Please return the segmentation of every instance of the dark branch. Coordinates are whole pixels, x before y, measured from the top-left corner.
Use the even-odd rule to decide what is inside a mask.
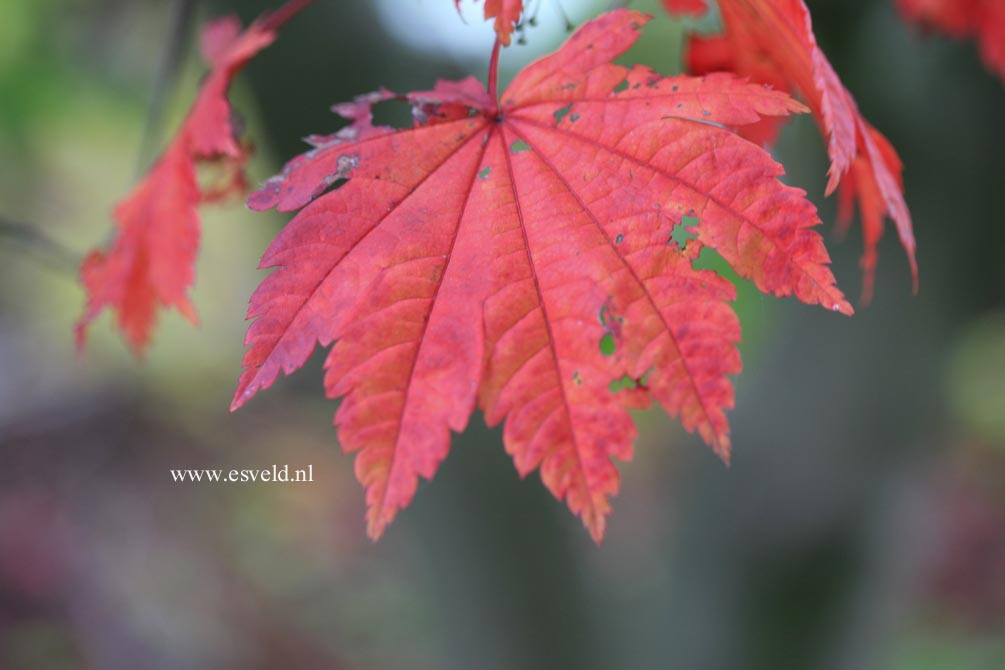
[[[137,169],[138,174],[145,172],[154,152],[163,121],[165,101],[176,83],[181,66],[184,49],[191,35],[194,17],[194,10],[198,0],[175,0],[171,28],[164,50],[149,104],[145,126],[142,137]]]
[[[34,227],[0,217],[0,248],[9,247],[26,251],[32,257],[51,269],[76,279],[81,261],[80,255],[53,239]]]

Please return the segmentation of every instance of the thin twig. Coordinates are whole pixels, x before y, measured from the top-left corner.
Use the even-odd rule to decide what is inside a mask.
[[[560,17],[564,21],[565,27],[566,32],[572,32],[575,27],[562,5],[560,0],[555,0],[554,4]]]
[[[49,268],[76,280],[81,262],[81,256],[61,243],[50,237],[35,227],[0,217],[0,248],[7,246],[26,251],[34,258]]]
[[[188,42],[191,35],[197,0],[175,0],[173,8],[171,26],[168,39],[165,45],[149,104],[145,126],[142,137],[138,161],[137,173],[141,174],[146,171],[155,149],[163,121],[165,101],[176,83],[180,69],[185,46]]]

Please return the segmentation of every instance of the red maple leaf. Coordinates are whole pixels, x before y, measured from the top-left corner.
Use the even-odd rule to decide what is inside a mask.
[[[859,208],[865,247],[861,263],[864,275],[862,298],[868,303],[873,292],[878,242],[883,232],[884,216],[893,221],[909,260],[916,291],[917,275],[914,238],[910,214],[903,197],[900,160],[890,143],[861,115],[853,97],[843,85],[816,41],[809,12],[802,0],[720,0],[718,4],[725,31],[721,36],[690,36],[687,52],[689,71],[699,74],[724,70],[788,91],[798,92],[807,102],[827,142],[831,162],[826,194],[830,194],[840,187],[839,226],[848,227],[856,204]],[[773,142],[780,125],[780,120],[771,119],[742,131],[752,140],[763,143]],[[682,3],[666,0],[669,8]]]
[[[173,307],[194,323],[198,318],[187,293],[193,282],[200,232],[198,205],[245,189],[244,169],[248,148],[239,144],[232,122],[232,110],[226,94],[232,80],[254,55],[273,42],[279,27],[313,0],[292,0],[275,12],[259,18],[242,33],[237,17],[228,16],[209,23],[202,32],[201,46],[205,60],[212,68],[186,118],[167,148],[143,179],[113,210],[118,232],[110,251],[94,250],[85,259],[80,272],[87,295],[86,307],[76,326],[78,348],[84,348],[89,325],[106,307],[115,310],[125,340],[139,354],[149,343],[158,308]],[[197,179],[197,163],[219,164],[223,178],[216,184],[201,187]]]
[[[969,38],[976,39],[981,56],[987,67],[1005,81],[1005,0],[897,0],[897,6],[906,17],[925,26],[939,29],[949,35],[960,39]]]
[[[849,314],[853,311],[833,282],[814,207],[801,191],[779,182],[783,171],[763,149],[727,129],[806,109],[786,95],[723,73],[702,77],[663,77],[640,65],[627,69],[610,62],[633,44],[649,16],[619,9],[584,25],[560,50],[522,70],[501,97],[496,95],[496,46],[487,89],[475,79],[438,82],[433,90],[399,96],[384,90],[335,108],[353,123],[333,135],[309,138],[315,148],[295,158],[248,200],[252,209],[300,210],[266,251],[260,267],[274,269],[251,298],[245,367],[231,408],[236,409],[278,377],[300,368],[318,345],[332,345],[325,362],[327,395],[343,399],[334,419],[344,450],[357,453],[356,475],[366,489],[368,532],[374,539],[412,498],[420,476],[430,479],[449,449],[451,431],[462,431],[477,403],[491,426],[504,422],[503,441],[522,476],[539,467],[544,484],[579,516],[598,541],[619,479],[612,458],[629,459],[635,430],[627,410],[655,400],[728,460],[730,443],[725,411],[734,405],[730,375],[740,372],[738,321],[728,304],[736,296],[730,282],[691,263],[707,244],[762,290]],[[416,125],[401,131],[372,125],[371,106],[396,96],[411,101]],[[670,233],[689,216],[697,217],[697,239],[681,246]]]

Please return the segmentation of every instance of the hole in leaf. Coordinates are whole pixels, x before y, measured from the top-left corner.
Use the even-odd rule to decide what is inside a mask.
[[[622,234],[618,234],[615,239],[615,243],[617,244],[621,244],[624,240],[624,235]]]
[[[516,154],[526,151],[530,150],[531,146],[522,140],[517,140],[512,143],[510,149],[511,153]]]
[[[629,375],[625,374],[621,379],[612,380],[609,385],[609,390],[613,393],[626,389],[637,388],[638,384],[637,380],[633,378]]]
[[[652,371],[651,367],[640,378],[635,378],[627,374],[618,379],[612,380],[609,384],[609,390],[613,393],[628,389],[647,388],[647,381]]]
[[[614,88],[613,93],[617,94],[627,89],[629,85],[627,79],[625,79],[618,83]]]
[[[686,249],[687,242],[697,238],[697,234],[689,229],[695,227],[699,222],[698,217],[686,215],[682,217],[681,223],[674,226],[670,234],[670,238],[668,243],[675,243],[682,251]]]
[[[376,103],[372,108],[373,124],[377,126],[387,126],[399,129],[407,129],[413,126],[412,106],[407,101],[392,99]]]
[[[554,116],[556,121],[556,125],[560,124],[563,118],[568,115],[572,107],[572,103],[570,103],[559,109],[554,112]]]
[[[199,161],[196,166],[198,183],[202,199],[209,202],[225,200],[233,196],[240,196],[244,189],[243,173],[238,165],[225,161]],[[273,188],[273,193],[278,195],[281,189],[278,185]]]
[[[616,351],[617,346],[614,337],[612,333],[606,333],[601,339],[599,343],[599,348],[602,355],[607,356],[612,356]]]
[[[339,188],[349,180],[345,178],[333,178],[329,177],[324,180],[326,185],[323,191],[316,196],[315,199],[320,197]]]
[[[480,179],[484,179],[488,178],[491,172],[491,166],[487,166],[478,172],[477,177]]]
[[[338,156],[336,164],[337,170],[333,177],[334,178],[339,179],[348,178],[353,170],[354,170],[359,166],[360,160],[358,155],[344,154]]]

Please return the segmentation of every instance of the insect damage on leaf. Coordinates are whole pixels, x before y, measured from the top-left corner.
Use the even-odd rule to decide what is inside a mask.
[[[607,356],[613,356],[617,349],[617,345],[612,333],[605,333],[599,343],[599,349],[602,355]]]
[[[645,373],[642,377],[636,378],[626,374],[619,379],[612,380],[607,388],[613,393],[617,393],[621,391],[632,389],[644,389],[647,385],[647,380],[651,370]]]
[[[437,82],[433,89],[401,95],[420,111],[437,108],[439,115],[416,114],[416,126],[400,130],[372,125],[370,109],[385,92],[335,108],[352,123],[291,162],[248,201],[253,209],[299,210],[266,251],[260,267],[273,269],[251,297],[246,356],[232,409],[304,364],[318,345],[327,347],[324,386],[329,398],[342,398],[334,419],[343,449],[356,455],[355,473],[366,490],[368,533],[375,539],[414,496],[419,477],[430,479],[477,406],[489,425],[503,424],[503,443],[522,476],[537,469],[545,486],[570,507],[599,542],[620,480],[613,460],[630,458],[635,429],[628,410],[656,402],[728,460],[731,441],[725,412],[734,406],[731,376],[740,372],[738,321],[729,304],[736,296],[733,284],[712,272],[691,265],[703,245],[711,246],[762,291],[852,313],[829,269],[815,209],[802,192],[781,183],[782,168],[763,150],[729,129],[806,110],[786,94],[723,73],[700,77],[663,77],[643,66],[623,67],[612,62],[634,43],[649,16],[619,9],[583,25],[558,51],[526,67],[499,97],[495,90],[497,60],[491,62],[488,91],[475,79]],[[700,220],[685,255],[668,248],[666,241],[688,211]],[[358,158],[341,187],[325,190],[344,155]]]
[[[511,144],[510,149],[511,153],[516,154],[526,151],[530,150],[531,147],[522,139],[518,139]]]
[[[696,217],[686,215],[681,218],[681,223],[674,226],[670,234],[669,241],[675,244],[682,251],[686,251],[688,242],[696,238],[697,234],[688,229],[697,226],[699,221]]]

